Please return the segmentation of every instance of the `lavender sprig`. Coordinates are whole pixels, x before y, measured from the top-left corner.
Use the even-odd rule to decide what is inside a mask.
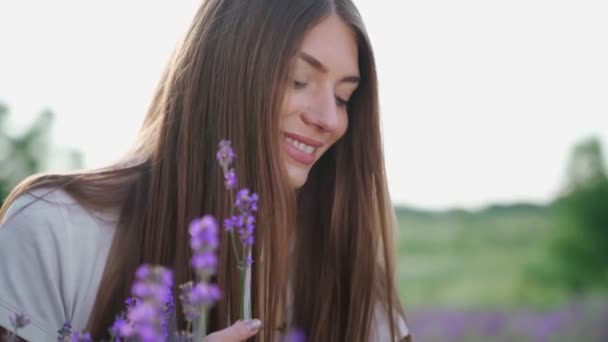
[[[72,332],[72,334],[70,336],[70,342],[92,342],[92,338],[90,334],[91,333],[86,333]]]
[[[250,307],[250,303],[246,303],[247,295],[247,289],[251,288],[250,284],[247,284],[247,272],[253,261],[252,256],[252,246],[254,242],[255,218],[253,214],[258,211],[258,195],[254,193],[250,193],[248,189],[242,189],[237,192],[235,201],[234,191],[237,185],[237,179],[232,164],[235,158],[235,154],[232,149],[231,142],[227,140],[222,140],[219,145],[217,154],[217,158],[223,172],[226,188],[230,192],[231,200],[234,204],[231,210],[231,216],[224,221],[225,230],[230,233],[231,243],[240,273],[241,287],[241,319],[251,319]],[[236,236],[237,234],[240,244],[240,248],[237,247]],[[233,213],[235,208],[238,210],[238,214]],[[241,250],[240,254],[237,249]]]
[[[111,333],[116,340],[120,338],[136,338],[140,341],[145,342],[155,342],[166,341],[168,334],[166,330],[166,311],[167,303],[171,302],[172,298],[171,288],[173,284],[173,276],[171,271],[161,266],[157,266],[141,265],[136,272],[136,281],[132,287],[131,291],[134,298],[127,299],[126,303],[128,312],[125,319],[124,315],[119,315],[110,329]]]
[[[57,340],[59,342],[63,342],[67,340],[70,335],[71,337],[72,329],[71,323],[68,319],[67,321],[65,321],[63,325],[57,332],[58,333]]]
[[[110,341],[120,341],[120,336],[122,336],[121,332],[126,330],[130,330],[124,335],[132,335],[132,333],[124,312],[122,312],[116,316],[115,320],[112,326],[108,329],[111,337]]]
[[[218,229],[217,221],[211,216],[208,215],[201,218],[193,220],[189,227],[190,243],[193,253],[191,261],[191,265],[195,271],[197,283],[189,282],[180,286],[182,293],[180,297],[183,304],[184,315],[188,325],[186,332],[182,337],[187,337],[190,330],[190,326],[194,324],[194,336],[195,340],[201,340],[206,334],[206,330],[207,310],[219,300],[220,296],[220,291],[217,285],[209,283],[210,278],[216,273],[217,265],[217,258],[215,252],[219,244]]]
[[[223,171],[225,182],[226,188],[229,190],[235,189],[237,184],[237,180],[236,176],[235,171],[232,167],[232,163],[235,157],[235,153],[233,151],[231,146],[231,142],[227,140],[222,140],[219,145],[219,148],[216,156]]]
[[[17,341],[17,336],[18,330],[30,324],[31,321],[29,316],[24,312],[20,312],[18,313],[14,313],[9,315],[9,320],[11,323],[13,330],[12,334],[9,331],[8,340],[10,342]]]

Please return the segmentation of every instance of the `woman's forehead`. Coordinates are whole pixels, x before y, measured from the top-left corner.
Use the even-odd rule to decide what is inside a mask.
[[[298,52],[295,56],[296,59],[302,60],[314,66],[318,69],[325,69],[325,71],[342,75],[358,75],[358,48],[354,33],[350,27],[343,22],[341,18],[336,15],[331,15],[321,21],[316,25],[305,35]]]

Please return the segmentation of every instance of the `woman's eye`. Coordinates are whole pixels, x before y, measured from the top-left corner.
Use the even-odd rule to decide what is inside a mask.
[[[293,83],[293,87],[296,89],[300,89],[304,88],[307,84],[306,82],[302,82],[297,80],[294,80]]]
[[[336,97],[336,104],[340,107],[344,107],[348,104],[348,100],[345,100],[339,97]]]

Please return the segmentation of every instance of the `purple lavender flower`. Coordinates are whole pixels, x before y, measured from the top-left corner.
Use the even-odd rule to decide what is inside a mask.
[[[110,330],[117,332],[122,337],[126,338],[136,336],[141,342],[153,342],[166,340],[166,309],[167,305],[172,299],[171,288],[173,284],[173,277],[171,271],[161,266],[155,266],[141,265],[136,272],[136,281],[132,288],[132,295],[138,299],[134,300],[128,299],[126,302],[128,306],[127,320],[119,316]]]
[[[215,254],[211,253],[198,253],[193,256],[191,262],[191,266],[196,270],[200,272],[210,273],[214,273],[217,265],[217,258]]]
[[[243,246],[250,246],[254,244],[255,217],[252,214],[258,210],[257,201],[258,203],[258,195],[254,193],[250,193],[248,189],[242,189],[236,194],[235,206],[238,210],[239,214],[232,216],[224,221],[225,229],[231,232],[236,229],[236,231]]]
[[[125,315],[123,311],[121,314],[117,315],[113,324],[109,329],[110,336],[111,336],[113,341],[115,337],[123,335],[121,333],[121,332],[124,328],[124,326],[129,325],[129,324],[125,318]]]
[[[70,341],[73,342],[92,342],[92,339],[90,333],[85,333],[73,332],[70,337]]]
[[[190,297],[191,303],[205,307],[208,307],[212,305],[218,300],[220,299],[220,290],[215,284],[199,283],[193,287],[190,293]]]
[[[233,228],[241,227],[243,224],[243,220],[241,216],[239,215],[235,215],[224,220],[224,226],[226,231],[231,232],[235,229]]]
[[[235,189],[237,185],[237,177],[234,169],[229,169],[228,171],[224,173],[225,183],[225,185],[228,190]]]
[[[169,324],[172,318],[175,311],[175,303],[172,291],[171,290],[169,301],[165,304],[164,311],[164,318],[162,322],[162,327],[163,337],[167,340],[169,336],[170,332],[169,331]]]
[[[189,226],[190,244],[193,254],[190,263],[193,268],[196,272],[196,279],[197,283],[190,282],[180,285],[181,292],[180,296],[183,306],[183,310],[185,318],[190,324],[194,323],[196,332],[195,336],[197,340],[201,339],[206,334],[206,321],[205,312],[210,307],[220,298],[220,292],[216,285],[207,283],[210,277],[216,272],[217,264],[217,258],[215,251],[219,245],[218,228],[218,224],[214,217],[207,215],[193,220]],[[224,171],[226,172],[226,167],[232,160],[234,156],[232,152],[229,148],[229,143],[222,142],[218,154],[218,159],[223,166]],[[187,340],[190,335],[183,334],[177,336],[179,340]]]
[[[127,304],[127,308],[130,308],[135,306],[136,304],[137,306],[138,299],[133,297],[129,298],[128,297],[125,301],[126,306]]]
[[[189,228],[189,232],[191,237],[191,247],[195,250],[199,250],[203,248],[215,250],[219,244],[217,221],[211,215],[207,215],[199,219],[196,219],[192,221]]]
[[[190,303],[190,294],[192,290],[193,286],[193,281],[179,285],[181,293],[180,298],[182,303],[183,311],[185,318],[185,320],[191,322],[195,320],[200,317],[200,311],[195,306]]]
[[[306,336],[302,330],[295,328],[289,331],[284,340],[284,342],[306,342]]]
[[[15,331],[24,327],[30,324],[30,320],[29,316],[25,313],[23,312],[19,312],[21,313],[15,313],[10,315],[9,318],[10,321],[12,326]]]
[[[196,270],[198,275],[201,280],[215,273],[217,264],[217,259],[215,252],[219,244],[218,229],[217,221],[211,216],[207,215],[202,218],[193,220],[190,225],[189,229],[190,237],[190,244],[193,251],[193,256],[191,260],[191,266]]]
[[[185,318],[188,321],[193,321],[199,318],[202,312],[210,307],[221,298],[221,294],[219,288],[214,284],[209,284],[202,282],[195,284],[191,282],[180,285],[181,293],[180,298],[182,301]]]
[[[250,193],[248,189],[244,188],[237,192],[235,204],[237,208],[242,212],[240,213],[245,213],[256,212],[258,208],[257,205],[258,199],[258,195],[254,193]]]
[[[217,159],[222,169],[225,181],[225,185],[227,190],[235,189],[237,184],[237,179],[235,171],[231,166],[235,156],[231,146],[231,142],[227,140],[222,140],[219,145],[219,148],[217,154]]]
[[[232,149],[231,142],[228,140],[222,140],[219,144],[219,148],[217,154],[217,159],[224,170],[228,170],[234,159],[235,155]]]
[[[71,322],[68,320],[66,321],[65,321],[62,327],[57,331],[58,335],[57,340],[58,342],[62,342],[66,340],[71,334],[72,330]]]
[[[258,209],[258,195],[254,193],[250,193],[248,189],[242,189],[237,192],[232,212],[230,217],[224,220],[224,227],[230,234],[232,248],[237,260],[237,265],[240,271],[240,277],[242,297],[241,308],[241,319],[247,319],[251,317],[245,304],[248,284],[247,285],[246,274],[247,269],[253,262],[251,255],[252,250],[251,247],[254,243],[255,218],[253,215]],[[231,167],[235,157],[230,141],[226,140],[222,140],[219,145],[217,156],[218,160],[223,172],[227,190],[229,190],[231,195],[234,195],[233,191],[237,184],[235,170]],[[210,261],[204,257],[200,257],[193,261],[193,264],[202,265]],[[241,248],[237,248],[237,237],[240,242]],[[236,215],[234,212],[235,208],[239,211]]]

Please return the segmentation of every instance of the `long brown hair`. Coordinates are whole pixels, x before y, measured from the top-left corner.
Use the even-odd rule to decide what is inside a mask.
[[[393,212],[387,189],[380,130],[376,73],[373,53],[359,13],[350,0],[253,0],[247,1],[207,0],[199,8],[188,31],[165,69],[135,146],[123,159],[108,168],[67,174],[30,177],[14,189],[0,212],[0,218],[16,196],[35,187],[61,187],[90,208],[118,208],[120,213],[116,232],[87,328],[95,338],[104,337],[116,314],[122,310],[137,266],[144,262],[172,267],[178,284],[191,279],[187,226],[194,217],[209,213],[221,218],[229,215],[230,200],[214,155],[220,139],[230,139],[237,155],[236,168],[240,186],[252,188],[260,197],[259,223],[255,233],[252,300],[253,316],[262,319],[266,328],[255,339],[262,341],[273,341],[276,328],[284,323],[287,285],[290,278],[295,292],[293,324],[304,330],[312,341],[359,341],[368,337],[374,304],[381,304],[388,314],[391,330],[395,331],[396,313],[403,315],[394,284]],[[280,147],[279,108],[287,85],[291,61],[306,33],[318,22],[332,13],[337,14],[356,34],[359,51],[360,84],[348,104],[349,126],[345,135],[314,166],[305,185],[296,194],[290,189]],[[212,312],[210,326],[218,330],[237,320],[240,303],[238,273],[225,233],[221,235],[217,280],[224,296]],[[294,236],[297,243],[292,251],[290,241]]]

